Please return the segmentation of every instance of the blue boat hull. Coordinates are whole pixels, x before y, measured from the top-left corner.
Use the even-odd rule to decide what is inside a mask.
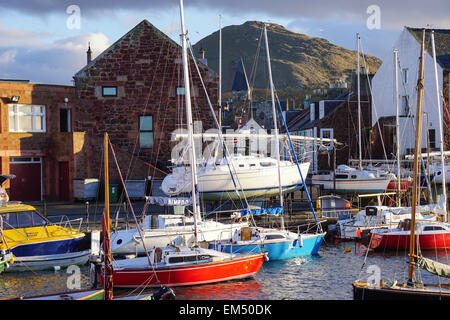
[[[310,237],[303,239],[301,245],[298,240],[282,241],[278,242],[261,244],[259,243],[242,245],[226,243],[226,244],[217,245],[211,244],[210,248],[230,253],[259,252],[267,252],[269,260],[280,260],[294,258],[304,256],[317,254],[319,250],[325,234],[318,234],[317,236]]]
[[[55,241],[45,241],[37,243],[25,243],[17,246],[11,249],[11,250],[15,257],[23,257],[38,256],[69,253],[77,251],[78,248],[84,236],[82,236],[77,238],[73,238]]]

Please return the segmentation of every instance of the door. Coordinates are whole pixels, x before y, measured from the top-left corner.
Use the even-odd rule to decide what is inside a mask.
[[[69,162],[67,161],[60,161],[59,163],[58,161],[59,175],[59,196],[60,200],[64,201],[68,201],[70,200],[69,179]]]
[[[9,196],[11,201],[41,201],[41,186],[42,182],[41,169],[41,158],[28,157],[30,158],[10,158],[10,173],[16,175],[16,178],[10,180],[10,192]]]

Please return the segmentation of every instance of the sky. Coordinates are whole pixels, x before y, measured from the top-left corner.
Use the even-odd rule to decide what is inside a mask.
[[[0,0],[0,79],[24,79],[39,83],[71,85],[73,75],[86,64],[86,53],[89,42],[93,53],[94,58],[140,22],[145,19],[179,43],[180,25],[179,0],[40,0]],[[363,52],[380,58],[391,57],[392,47],[404,26],[450,29],[450,0],[314,0],[184,0],[185,22],[189,38],[193,44],[219,29],[219,15],[223,26],[238,25],[250,20],[255,20],[279,24],[292,31],[326,39],[335,44],[356,51],[356,33],[360,33]]]

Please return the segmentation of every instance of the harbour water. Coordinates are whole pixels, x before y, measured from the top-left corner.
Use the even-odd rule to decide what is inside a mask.
[[[321,248],[318,255],[279,261],[272,261],[264,263],[258,275],[251,279],[198,286],[174,288],[177,300],[352,300],[352,283],[360,274],[364,277],[373,275],[374,270],[379,270],[381,279],[405,281],[407,277],[407,252],[399,252],[381,253],[369,252],[366,259],[366,251],[364,247],[354,241],[334,244],[324,243]],[[80,268],[81,273],[79,278],[73,277],[74,273],[67,273],[66,269],[49,271],[12,273],[5,273],[0,276],[0,299],[46,294],[64,291],[68,291],[68,287],[74,287],[78,285],[83,289],[89,287],[89,269],[86,265]],[[428,252],[424,255],[445,263],[449,263],[450,253],[446,251]],[[436,278],[423,272],[417,271],[418,275],[423,277],[424,281],[437,282]]]

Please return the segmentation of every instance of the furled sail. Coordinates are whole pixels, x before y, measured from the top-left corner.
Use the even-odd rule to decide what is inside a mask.
[[[187,206],[192,204],[192,199],[190,198],[184,198],[168,197],[164,197],[153,196],[149,197],[145,197],[147,198],[147,203],[152,204],[157,204],[161,206]]]
[[[424,257],[420,257],[417,262],[417,265],[422,268],[433,274],[437,275],[441,277],[450,278],[450,266]]]

